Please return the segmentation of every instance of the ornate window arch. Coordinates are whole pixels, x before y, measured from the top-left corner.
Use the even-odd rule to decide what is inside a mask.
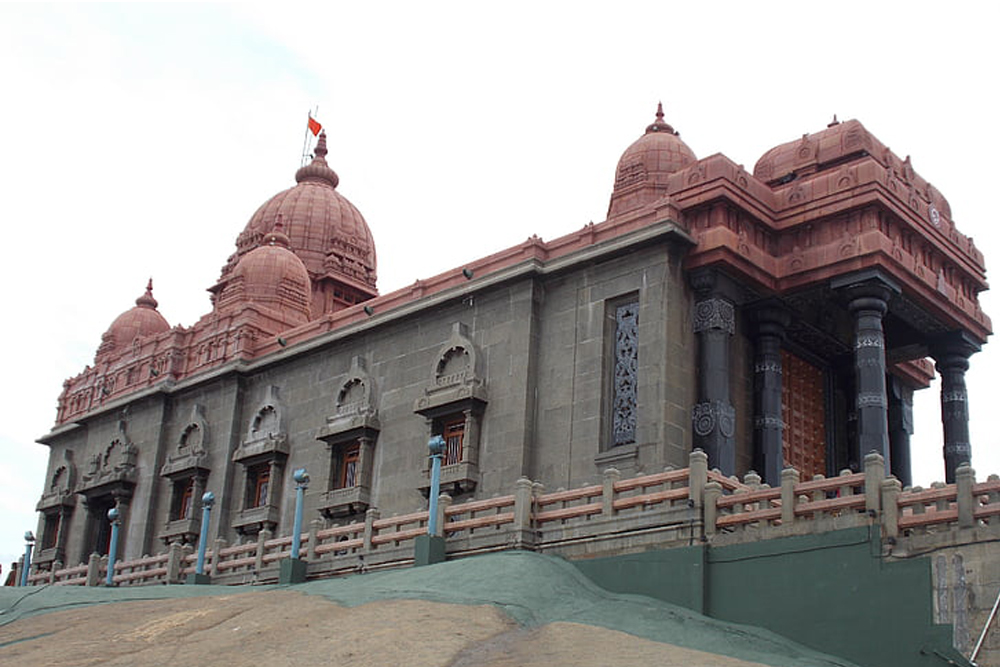
[[[316,437],[326,443],[330,451],[330,468],[326,491],[321,500],[320,511],[328,518],[344,517],[364,512],[370,506],[374,461],[374,449],[380,430],[374,380],[368,372],[364,357],[355,356],[337,394],[334,414],[327,417],[326,425],[319,430]]]
[[[482,360],[465,324],[457,322],[452,325],[451,335],[436,355],[430,379],[421,397],[415,402],[414,411],[427,419],[430,435],[440,435],[446,439],[447,446],[441,481],[443,489],[450,489],[454,494],[466,493],[475,490],[479,479],[478,463],[479,459],[481,423],[487,403],[486,383],[482,373]],[[430,482],[421,484],[420,489],[426,493]]]
[[[284,466],[289,453],[283,406],[280,401],[277,387],[272,385],[267,388],[265,397],[258,405],[248,425],[246,436],[231,458],[242,467],[242,485],[243,493],[238,511],[234,515],[233,528],[243,535],[254,534],[263,529],[274,530],[278,522],[282,480]]]
[[[160,475],[168,481],[170,497],[164,525],[158,536],[167,544],[177,541],[186,544],[196,543],[200,530],[200,503],[207,486],[207,481],[211,470],[209,453],[207,448],[210,444],[210,430],[204,415],[204,407],[194,403],[189,417],[160,471]]]

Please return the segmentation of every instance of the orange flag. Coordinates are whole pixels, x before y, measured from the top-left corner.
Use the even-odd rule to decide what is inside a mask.
[[[308,128],[314,136],[318,135],[322,128],[322,126],[317,120],[313,119],[310,114],[308,121]]]

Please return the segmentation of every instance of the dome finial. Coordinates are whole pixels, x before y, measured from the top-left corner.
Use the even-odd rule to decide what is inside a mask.
[[[664,115],[662,102],[658,102],[657,110],[655,114],[656,118],[654,122],[646,128],[646,133],[657,132],[667,132],[676,135],[677,133],[672,126],[664,121]]]
[[[316,157],[324,158],[328,153],[326,138],[326,134],[325,130],[320,132],[319,137],[314,153]]]
[[[834,114],[832,120],[826,127],[831,128],[835,126],[840,124],[836,114]]]
[[[151,276],[147,284],[146,289],[144,294],[137,298],[135,302],[137,306],[155,309],[157,308],[158,304],[152,294],[153,285]]]
[[[277,245],[285,248],[289,248],[290,240],[284,230],[284,226],[281,213],[279,213],[276,218],[272,231],[267,234],[263,241],[265,245]]]

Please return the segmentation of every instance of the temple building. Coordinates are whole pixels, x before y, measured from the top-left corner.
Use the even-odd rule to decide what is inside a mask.
[[[699,159],[659,111],[617,164],[606,220],[545,242],[538,237],[383,295],[378,292],[375,236],[359,211],[341,193],[321,134],[312,161],[295,173],[295,185],[266,200],[245,225],[211,292],[212,310],[191,326],[171,326],[158,312],[152,284],[103,334],[93,364],[64,384],[53,429],[40,440],[52,450],[40,511],[35,569],[82,562],[109,549],[108,509],[118,507],[121,517],[120,556],[134,559],[176,542],[193,545],[200,538],[200,498],[209,489],[217,496],[208,535],[231,544],[255,540],[261,531],[286,535],[292,530],[294,469],[310,470],[306,517],[331,524],[358,521],[373,507],[386,516],[424,508],[429,485],[426,442],[434,434],[447,440],[441,484],[456,500],[491,498],[526,477],[554,489],[593,484],[612,466],[625,476],[686,466],[692,449],[704,450],[710,467],[729,475],[755,470],[771,486],[780,486],[782,469],[794,465],[804,476],[860,469],[869,451],[882,455],[888,473],[909,484],[913,394],[940,373],[944,465],[949,483],[971,455],[964,373],[992,329],[977,297],[987,287],[983,255],[956,227],[946,198],[856,120],[834,123],[766,151],[751,171],[720,154]]]

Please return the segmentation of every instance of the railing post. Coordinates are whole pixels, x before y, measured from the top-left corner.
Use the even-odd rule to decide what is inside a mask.
[[[453,502],[453,498],[447,492],[441,492],[438,497],[436,523],[438,527],[438,533],[444,535],[446,531],[446,512]]]
[[[795,509],[797,498],[795,491],[795,487],[799,482],[800,478],[800,474],[798,470],[793,468],[784,468],[781,473],[781,517],[782,525],[789,526],[793,524],[795,520]]]
[[[872,516],[876,516],[880,508],[881,501],[880,497],[881,483],[886,477],[885,463],[882,456],[874,452],[871,452],[864,457],[865,491],[865,509]]]
[[[380,511],[376,508],[369,508],[365,514],[365,518],[363,538],[363,549],[365,553],[370,552],[373,548],[372,540],[374,533],[374,528],[373,523],[380,518]]]
[[[521,477],[515,482],[513,535],[512,542],[515,549],[528,548],[534,546],[534,535],[532,521],[532,504],[533,498],[532,491],[533,485],[531,480],[526,477]]]
[[[882,480],[880,487],[882,499],[881,497],[882,510],[881,514],[882,522],[882,533],[883,538],[896,538],[899,534],[899,529],[898,525],[899,517],[898,499],[902,489],[901,482],[893,477]]]
[[[100,573],[101,557],[96,553],[91,553],[87,565],[86,586],[94,587],[99,585],[101,580]]]
[[[261,529],[258,534],[257,547],[254,568],[258,574],[262,571],[264,564],[264,557],[266,548],[265,543],[272,538],[272,532],[267,529]]]
[[[972,491],[975,480],[975,472],[967,463],[963,463],[957,469],[955,473],[958,513],[958,524],[960,528],[970,528],[975,525],[974,510],[974,500]]]
[[[689,456],[689,478],[688,483],[689,493],[688,497],[692,507],[697,508],[703,507],[704,503],[704,499],[705,485],[707,484],[708,460],[707,454],[700,449],[694,449]]]
[[[171,542],[167,549],[166,576],[167,583],[179,583],[182,564],[182,560],[184,553],[180,542]]]
[[[602,487],[602,516],[606,518],[610,518],[614,516],[614,497],[615,495],[614,484],[621,479],[621,472],[612,467],[605,470],[603,474]]]
[[[60,559],[53,562],[51,571],[50,572],[50,584],[54,584],[57,579],[57,573],[65,567],[64,563]]]
[[[310,527],[308,535],[307,552],[307,558],[309,561],[313,561],[317,560],[317,556],[316,549],[318,545],[318,538],[317,533],[323,528],[324,524],[323,519],[313,519],[310,523]]]
[[[716,531],[717,507],[717,500],[722,494],[722,485],[715,481],[706,483],[704,491],[704,506],[703,510],[704,516],[704,533],[707,535],[714,535]]]
[[[217,538],[214,543],[211,561],[211,569],[210,576],[214,577],[219,574],[220,553],[227,545],[227,541],[223,538]]]

